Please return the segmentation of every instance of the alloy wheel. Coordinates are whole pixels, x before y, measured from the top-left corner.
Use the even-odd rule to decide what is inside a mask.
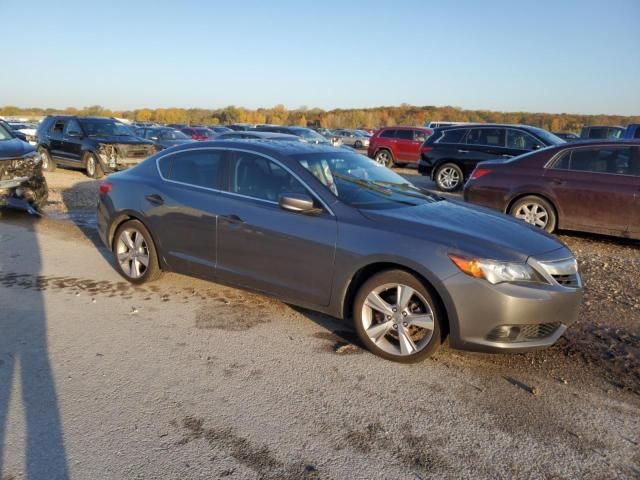
[[[444,167],[438,174],[438,183],[444,188],[448,190],[455,189],[459,184],[461,180],[458,170],[453,167]]]
[[[376,162],[386,167],[390,166],[392,162],[391,155],[385,150],[378,152],[375,157]]]
[[[94,156],[89,155],[86,161],[86,171],[88,176],[92,178],[94,177],[96,168],[95,161],[96,160],[92,157]]]
[[[514,216],[530,224],[543,229],[546,228],[549,220],[549,216],[545,207],[538,203],[532,202],[521,205],[515,212]]]
[[[116,253],[117,259],[124,274],[130,278],[135,279],[141,278],[145,273],[149,266],[149,259],[150,257],[148,245],[142,233],[133,228],[128,228],[123,230],[118,239],[116,247]]]
[[[362,325],[366,334],[373,343],[388,354],[400,356],[408,356],[421,351],[427,346],[433,336],[435,325],[433,309],[423,295],[413,288],[407,285],[393,283],[379,286],[368,294],[362,308]]]

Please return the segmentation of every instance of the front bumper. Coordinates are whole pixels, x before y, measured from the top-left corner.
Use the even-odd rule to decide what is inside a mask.
[[[562,335],[569,326],[576,322],[583,294],[581,285],[576,288],[567,288],[560,285],[502,283],[497,285],[459,273],[446,280],[444,285],[450,296],[451,304],[446,307],[450,314],[450,345],[454,348],[486,352],[522,352],[545,348],[554,344]],[[512,335],[501,336],[499,332],[512,332]]]

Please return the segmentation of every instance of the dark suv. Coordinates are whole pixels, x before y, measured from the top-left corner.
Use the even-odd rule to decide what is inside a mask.
[[[509,158],[545,147],[565,143],[565,141],[545,130],[530,126],[514,125],[482,124],[436,128],[433,133],[424,143],[421,148],[421,157],[418,163],[418,171],[424,175],[429,175],[441,191],[454,191],[462,187],[464,183],[479,162],[492,159]]]
[[[37,138],[38,150],[42,156],[43,170],[54,171],[57,165],[84,169],[89,177],[100,178],[106,173],[122,170],[134,165],[157,151],[153,142],[137,137],[128,126],[112,118],[98,117],[48,116],[41,122],[36,134]]]

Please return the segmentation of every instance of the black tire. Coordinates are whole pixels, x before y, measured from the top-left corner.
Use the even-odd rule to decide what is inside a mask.
[[[47,149],[43,147],[39,147],[38,150],[41,156],[42,160],[42,170],[45,171],[52,172],[56,170],[57,166],[56,162],[52,159]]]
[[[381,149],[376,152],[374,160],[378,163],[388,168],[390,168],[394,165],[395,161],[391,152],[387,149]]]
[[[151,235],[144,225],[139,220],[129,220],[120,225],[117,229],[115,233],[112,246],[112,250],[117,271],[128,281],[136,285],[154,281],[161,277],[162,272],[159,265],[157,251]],[[126,272],[118,255],[125,252],[119,252],[119,244],[121,236],[127,230],[136,232],[142,236],[144,240],[144,250],[148,256],[148,263],[141,275],[135,278],[130,274]],[[128,258],[129,266],[130,270],[133,269],[133,260]]]
[[[532,225],[551,233],[557,228],[557,216],[555,208],[545,199],[536,195],[530,195],[519,199],[514,203],[509,210],[509,214],[514,217],[522,220]]]
[[[437,188],[441,191],[448,192],[452,192],[461,188],[464,184],[464,176],[461,168],[456,163],[446,163],[437,168],[434,178]]]
[[[444,340],[442,324],[444,320],[438,303],[432,291],[413,275],[403,270],[387,270],[374,275],[361,286],[354,300],[353,311],[354,326],[362,343],[373,353],[385,359],[402,363],[413,363],[421,361],[435,353]],[[389,301],[388,306],[394,306],[391,302],[395,302],[396,313],[392,313],[388,316],[364,304],[370,294],[378,289],[390,287],[379,294],[380,299],[384,294]],[[400,301],[394,297],[395,291],[393,285],[402,285],[406,287],[410,287],[417,296],[412,296],[407,308],[397,313]],[[415,346],[420,348],[413,353],[394,353],[388,350],[399,349],[400,327],[405,332],[409,333],[411,339]],[[416,326],[406,325],[405,320],[410,319],[411,315],[430,314],[433,320],[431,329],[422,329]],[[381,326],[390,322],[394,325],[374,341],[366,331],[371,331],[371,327]],[[413,309],[407,317],[403,311]],[[418,308],[426,301],[426,308]],[[364,323],[370,323],[367,328]]]
[[[359,140],[358,140],[354,143],[354,147],[357,149],[361,149],[363,146],[362,142]]]
[[[104,172],[100,162],[96,156],[93,153],[87,152],[84,157],[84,165],[85,171],[88,177],[95,179],[99,179],[104,176]]]

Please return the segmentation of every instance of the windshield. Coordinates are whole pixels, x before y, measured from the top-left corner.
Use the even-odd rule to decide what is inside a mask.
[[[302,128],[297,129],[291,129],[295,134],[301,137],[305,140],[310,143],[324,143],[322,144],[328,143],[327,139],[313,130]]]
[[[118,121],[107,119],[78,119],[85,132],[89,136],[134,136],[132,130],[126,125]]]
[[[179,131],[171,129],[167,129],[159,132],[159,138],[163,140],[179,140],[190,139],[190,137]],[[151,135],[153,136],[153,132]]]
[[[566,143],[566,141],[555,135],[543,129],[537,128],[532,126],[531,128],[537,136],[544,140],[549,145],[558,145]]]
[[[380,209],[397,208],[402,205],[415,206],[442,200],[428,192],[415,186],[399,175],[362,155],[345,151],[323,153],[303,154],[297,157],[298,162],[311,173],[342,202],[354,207],[364,209]]]
[[[11,140],[13,137],[11,133],[1,124],[0,125],[0,141],[9,140]]]

